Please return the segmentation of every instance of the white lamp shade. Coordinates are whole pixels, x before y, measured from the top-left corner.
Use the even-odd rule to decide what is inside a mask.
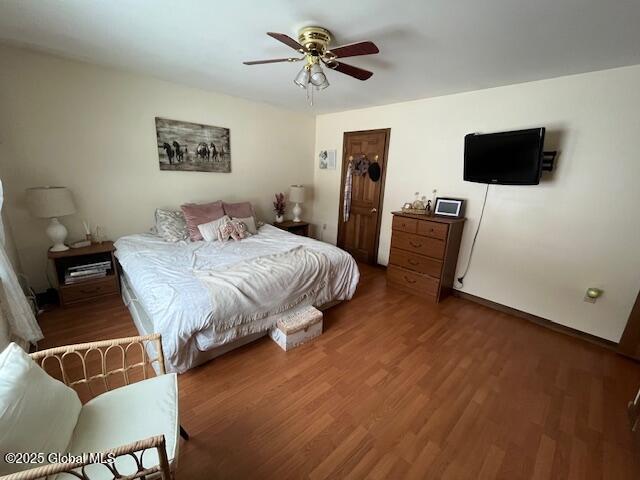
[[[290,188],[289,197],[289,201],[295,203],[303,203],[305,199],[305,187],[301,185],[292,185]]]
[[[66,187],[37,187],[26,189],[26,196],[28,208],[32,216],[40,218],[54,218],[74,214],[76,210],[71,193]]]

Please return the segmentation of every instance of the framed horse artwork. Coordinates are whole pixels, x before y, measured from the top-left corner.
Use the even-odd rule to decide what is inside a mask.
[[[157,144],[160,170],[183,171],[198,171],[227,173],[231,172],[230,129],[222,127],[212,126],[155,117]]]

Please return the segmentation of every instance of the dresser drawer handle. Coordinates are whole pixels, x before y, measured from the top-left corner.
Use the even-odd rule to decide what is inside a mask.
[[[416,280],[413,280],[409,278],[408,278],[405,274],[404,279],[407,283],[414,284],[416,283]]]
[[[409,241],[409,243],[412,247],[416,248],[420,248],[422,245],[421,243],[417,243],[417,244],[411,241]]]
[[[408,263],[411,265],[415,266],[419,265],[419,262],[415,260],[410,258],[409,260],[408,258]]]

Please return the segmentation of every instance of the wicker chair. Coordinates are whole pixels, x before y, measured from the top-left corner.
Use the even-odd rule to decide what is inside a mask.
[[[166,374],[160,334],[132,337],[58,347],[33,353],[30,357],[52,377],[56,378],[75,390],[83,404],[107,392],[145,380],[154,381],[153,376]],[[172,479],[177,461],[179,440],[175,440],[173,463],[168,457],[164,435],[155,435],[123,445],[93,453],[99,454],[90,458],[64,463],[53,463],[11,474],[0,478],[4,480],[25,480],[57,478],[78,478],[82,480],[105,479],[149,479],[153,478]],[[146,468],[143,464],[143,454],[152,450],[157,457],[157,465]],[[125,460],[129,466],[126,472],[117,471]],[[180,435],[188,439],[186,432],[180,426]],[[156,358],[150,358],[149,351],[157,352]],[[110,459],[101,463],[97,458]],[[129,471],[132,464],[136,472]]]

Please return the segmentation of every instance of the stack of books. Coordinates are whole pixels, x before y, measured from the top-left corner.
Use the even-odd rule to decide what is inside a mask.
[[[84,281],[90,279],[101,278],[106,276],[111,268],[111,262],[107,260],[108,261],[104,261],[70,267],[65,272],[65,284],[68,285]]]

